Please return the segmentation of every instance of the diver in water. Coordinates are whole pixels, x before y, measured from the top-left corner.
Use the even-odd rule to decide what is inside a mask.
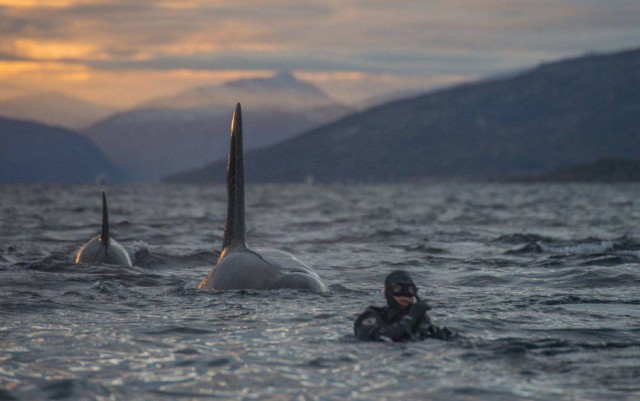
[[[383,308],[370,306],[359,316],[354,325],[354,332],[359,339],[369,341],[392,341],[421,340],[432,338],[446,340],[456,335],[446,327],[440,328],[432,324],[426,311],[432,308],[424,301],[420,300],[417,294],[417,288],[408,272],[401,270],[397,270],[389,274],[385,280],[385,296],[389,305]]]

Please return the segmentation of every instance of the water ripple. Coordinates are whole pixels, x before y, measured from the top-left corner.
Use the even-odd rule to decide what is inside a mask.
[[[134,268],[72,264],[72,254],[99,229],[99,190],[92,187],[0,186],[0,245],[0,399],[9,399],[299,399],[328,400],[413,399],[514,400],[633,399],[639,393],[640,319],[640,235],[637,209],[640,185],[577,186],[457,184],[437,185],[324,186],[260,185],[246,187],[248,239],[252,245],[288,250],[314,267],[332,290],[328,295],[299,291],[198,291],[195,287],[218,259],[226,208],[224,186],[138,186],[109,188],[113,218],[113,234],[131,254]],[[434,323],[454,329],[460,336],[450,342],[363,343],[353,338],[353,321],[367,306],[384,304],[382,284],[387,272],[398,267],[410,271],[420,288],[420,295],[429,302]]]

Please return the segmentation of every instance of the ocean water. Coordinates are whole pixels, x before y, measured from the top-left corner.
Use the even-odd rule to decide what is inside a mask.
[[[108,186],[112,235],[131,252],[134,268],[71,264],[74,252],[100,230],[100,187],[1,186],[0,194],[0,399],[194,400],[207,399],[252,400],[636,400],[640,398],[640,185],[407,184],[370,186],[348,185],[271,185],[247,187],[247,221],[249,245],[287,250],[313,266],[332,290],[325,295],[302,291],[199,291],[194,288],[215,262],[222,239],[226,205],[224,186]],[[456,340],[391,343],[361,343],[352,336],[353,319],[369,305],[383,305],[382,283],[387,273],[395,269],[409,270],[432,309],[432,321],[460,333]]]

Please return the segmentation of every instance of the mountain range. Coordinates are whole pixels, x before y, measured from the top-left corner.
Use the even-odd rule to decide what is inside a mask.
[[[444,179],[484,179],[497,177],[537,175],[577,164],[591,162],[603,157],[638,159],[640,153],[640,48],[611,54],[591,55],[563,61],[545,64],[517,75],[467,84],[389,103],[347,116],[339,120],[269,147],[249,152],[245,156],[245,173],[247,181],[262,182],[301,182],[311,177],[317,182],[377,182]],[[221,160],[203,168],[167,177],[166,181],[191,182],[224,181],[225,161]],[[245,141],[259,134],[261,127],[249,124],[245,129]],[[242,114],[249,120],[252,112],[248,110]]]
[[[77,133],[58,127],[53,127],[31,122],[4,118],[0,118],[0,183],[23,183],[42,182],[71,184],[92,183],[103,180],[113,183],[128,181],[127,173],[113,164],[89,139]]]
[[[313,85],[299,80],[287,72],[281,72],[273,77],[237,80],[218,86],[207,86],[190,89],[171,96],[152,100],[132,110],[114,115],[85,130],[85,134],[90,138],[117,164],[134,172],[139,180],[156,180],[165,175],[203,166],[226,156],[228,149],[229,122],[236,102],[244,102],[247,113],[244,126],[256,133],[245,140],[245,146],[248,150],[266,146],[284,140],[304,131],[336,119],[353,110],[334,101]]]

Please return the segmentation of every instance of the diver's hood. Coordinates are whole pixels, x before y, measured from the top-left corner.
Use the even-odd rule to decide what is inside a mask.
[[[411,285],[415,285],[409,273],[403,270],[396,270],[391,273],[386,277],[385,282],[385,297],[389,306],[395,309],[404,309],[394,298],[392,287],[394,284]]]

